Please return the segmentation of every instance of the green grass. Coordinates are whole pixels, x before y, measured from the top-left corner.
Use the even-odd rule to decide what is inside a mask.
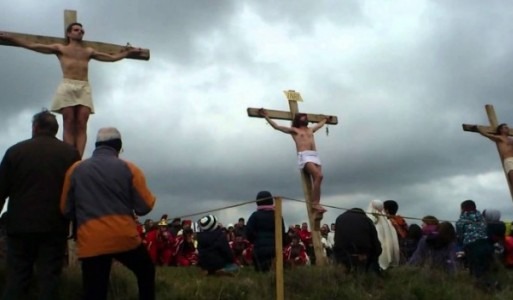
[[[421,300],[448,299],[480,300],[493,299],[513,299],[513,290],[508,284],[513,284],[513,271],[500,269],[497,274],[503,286],[502,290],[491,294],[477,289],[467,272],[463,271],[453,275],[449,275],[433,270],[422,268],[399,267],[388,271],[385,278],[379,278],[371,274],[346,275],[341,268],[333,266],[326,267],[303,267],[285,271],[285,299],[296,300],[363,299],[417,299]],[[217,299],[230,300],[266,300],[275,298],[275,279],[273,273],[265,274],[255,273],[252,268],[245,268],[235,277],[220,277],[204,276],[196,267],[184,268],[169,267],[157,269],[156,283],[157,299],[195,299],[213,300]],[[112,273],[109,294],[109,299],[137,299],[137,287],[135,277],[126,269],[120,266],[115,266]],[[81,281],[79,269],[70,268],[65,270],[61,291],[61,299],[81,299]],[[3,286],[5,277],[5,270],[0,267],[0,291]],[[31,287],[31,296],[37,293],[35,287]]]

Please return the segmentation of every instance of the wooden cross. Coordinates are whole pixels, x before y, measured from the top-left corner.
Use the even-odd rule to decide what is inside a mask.
[[[306,171],[302,170],[301,175],[303,189],[306,201],[307,210],[312,236],[317,265],[325,265],[326,261],[324,257],[324,250],[321,242],[320,227],[320,223],[322,219],[322,214],[313,213],[311,197],[312,193],[312,181],[310,176]],[[299,93],[292,90],[284,92],[288,99],[290,111],[289,112],[285,111],[271,110],[265,109],[269,118],[273,119],[288,120],[292,121],[294,117],[299,111],[297,101],[303,101]],[[319,122],[325,119],[325,115],[315,114],[307,114],[307,120],[310,122]],[[262,118],[259,112],[262,108],[248,108],[247,110],[248,116]],[[336,116],[332,116],[332,118],[325,123],[334,125],[338,124],[338,120]]]
[[[489,126],[481,125],[462,124],[463,130],[471,132],[478,132],[476,126],[490,134],[495,134],[499,123],[496,116],[495,111],[492,105],[486,104],[485,108],[490,124]],[[513,183],[508,179],[508,175],[505,171],[506,178],[509,188],[512,199],[513,201]],[[510,128],[508,135],[513,137],[513,129]],[[500,157],[502,167],[504,157]],[[497,147],[498,150],[498,144]],[[499,155],[500,156],[500,152]]]
[[[66,33],[66,29],[68,25],[77,21],[77,12],[73,10],[64,10],[64,38],[44,36],[10,32],[5,32],[15,38],[23,39],[24,41],[42,44],[67,44]],[[82,41],[82,44],[86,47],[90,47],[100,52],[111,54],[115,54],[124,51],[128,45],[123,46],[101,42],[89,41]],[[141,49],[140,53],[131,54],[126,58],[141,60],[149,60],[150,56],[149,49]],[[0,39],[0,45],[11,46],[19,46],[8,41]]]

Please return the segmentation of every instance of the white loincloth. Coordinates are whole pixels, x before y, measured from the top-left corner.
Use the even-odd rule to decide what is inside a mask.
[[[399,245],[396,230],[386,216],[380,214],[386,213],[382,209],[383,205],[380,200],[372,200],[367,210],[368,217],[374,222],[380,243],[382,248],[382,252],[378,259],[380,268],[385,270],[391,266],[395,266],[399,265],[400,255]],[[377,208],[381,208],[381,210],[375,209]]]
[[[321,166],[321,162],[319,157],[317,151],[310,150],[299,152],[298,153],[298,168],[303,169],[306,164],[306,163],[311,162],[317,165]]]
[[[509,158],[504,159],[503,163],[505,172],[508,173],[511,171],[513,171],[513,157],[509,157]]]
[[[85,106],[90,108],[92,115],[94,112],[94,106],[92,101],[90,82],[63,78],[56,91],[54,99],[51,106],[51,111],[60,113],[62,108],[70,107],[80,105]]]

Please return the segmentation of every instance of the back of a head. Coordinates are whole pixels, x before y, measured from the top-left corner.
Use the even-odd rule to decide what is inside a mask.
[[[201,231],[205,232],[212,231],[218,228],[219,224],[216,217],[213,215],[207,215],[203,217],[198,221],[199,228],[200,226]]]
[[[34,115],[32,120],[33,134],[42,134],[54,136],[57,134],[59,127],[57,120],[54,114],[53,114],[47,110],[44,110]]]
[[[466,200],[461,203],[461,210],[467,212],[472,211],[476,211],[476,205],[474,201],[470,200]]]
[[[108,146],[113,148],[118,152],[121,150],[122,146],[122,140],[120,132],[114,127],[106,127],[104,128],[100,128],[97,134],[96,142],[95,145],[96,147],[103,146]]]
[[[385,200],[383,204],[385,210],[391,215],[396,215],[397,212],[399,207],[397,202],[393,200]]]
[[[274,203],[274,199],[272,195],[269,191],[261,191],[257,194],[256,198],[257,206],[266,206],[273,205]]]
[[[456,232],[454,226],[449,222],[444,221],[439,224],[438,229],[438,236],[445,246],[446,245],[456,240]]]
[[[431,215],[427,215],[422,218],[422,222],[423,222],[427,225],[439,225],[439,221],[436,217]]]

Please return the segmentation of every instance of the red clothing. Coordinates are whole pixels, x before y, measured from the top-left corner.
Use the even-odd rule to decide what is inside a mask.
[[[245,252],[251,245],[248,240],[244,240],[240,241],[235,241],[229,242],[230,247],[232,250],[234,254],[235,259],[235,263],[239,265],[249,265],[251,260],[247,261],[246,259]]]
[[[299,231],[299,236],[301,240],[302,243],[307,247],[311,245],[312,245],[312,237],[311,232],[306,229],[301,229],[301,231]]]
[[[505,236],[504,247],[504,252],[505,263],[506,267],[513,267],[513,236],[507,236],[506,238]]]
[[[196,265],[198,261],[198,255],[196,249],[192,240],[186,241],[183,235],[181,235],[176,238],[175,243],[175,248],[174,255],[176,262],[176,266],[189,266]]]
[[[389,216],[390,221],[394,227],[397,233],[399,238],[403,239],[407,237],[408,231],[408,226],[404,218],[398,215],[393,215],[395,216]]]
[[[286,265],[295,265],[293,266],[305,265],[307,264],[309,260],[305,247],[301,244],[292,244],[285,248],[284,253],[284,261]]]

